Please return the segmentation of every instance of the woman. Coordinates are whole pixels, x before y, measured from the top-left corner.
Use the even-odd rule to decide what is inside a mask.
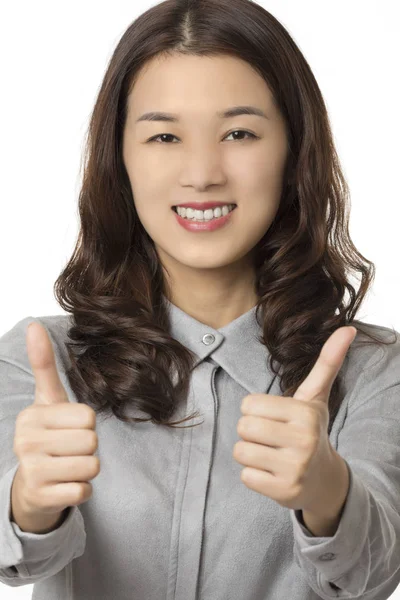
[[[400,344],[389,340],[390,329],[354,320],[373,279],[375,266],[358,252],[350,239],[346,214],[348,190],[334,146],[325,103],[308,63],[284,27],[264,8],[247,0],[166,1],[146,11],[125,31],[111,59],[90,122],[87,158],[79,203],[81,229],[75,252],[54,285],[57,301],[69,315],[24,318],[0,339],[0,428],[4,449],[0,464],[1,531],[0,581],[14,587],[34,582],[34,598],[177,600],[267,600],[365,597],[378,600],[389,597],[400,581],[399,446]],[[31,404],[45,360],[34,353],[34,339],[26,330],[33,321],[42,344],[51,339],[55,359],[47,346],[46,354],[71,404],[86,404],[95,412],[100,470],[85,500],[65,502],[66,510],[54,527],[34,532],[20,527],[10,499],[17,470],[12,442],[18,414]],[[77,447],[48,449],[44,430],[42,468],[62,454],[78,454]],[[362,273],[358,292],[349,281],[350,271]],[[82,475],[71,470],[57,481],[83,480]],[[178,427],[200,415],[201,422]]]

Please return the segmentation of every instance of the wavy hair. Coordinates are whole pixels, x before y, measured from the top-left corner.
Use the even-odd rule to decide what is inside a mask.
[[[122,141],[127,112],[127,98],[143,66],[155,56],[181,54],[203,56],[231,55],[246,61],[263,77],[271,90],[274,101],[285,118],[289,147],[279,208],[274,221],[254,249],[257,300],[256,316],[263,332],[259,340],[270,352],[269,366],[276,375],[280,369],[280,388],[284,396],[292,396],[313,367],[326,340],[341,326],[352,325],[376,343],[388,343],[370,336],[354,318],[375,276],[375,266],[356,249],[350,238],[348,227],[349,191],[334,145],[327,111],[320,89],[305,58],[286,29],[273,15],[251,0],[166,0],[144,12],[125,31],[111,57],[90,119],[86,142],[84,171],[79,197],[80,230],[72,256],[54,284],[54,294],[61,307],[73,316],[66,345],[71,364],[67,371],[68,380],[78,400],[92,406],[97,413],[111,411],[120,420],[130,422],[150,421],[172,427],[198,416],[198,412],[176,422],[171,420],[177,408],[187,399],[194,354],[170,335],[168,314],[164,296],[168,298],[168,287],[154,244],[138,218],[129,179],[122,158]],[[332,386],[329,403],[329,434],[343,398],[340,373]],[[149,418],[127,417],[123,410],[129,405],[145,413]],[[358,292],[349,282],[350,273],[360,273],[361,280]],[[347,289],[349,300],[343,300]],[[178,376],[173,382],[172,371]]]

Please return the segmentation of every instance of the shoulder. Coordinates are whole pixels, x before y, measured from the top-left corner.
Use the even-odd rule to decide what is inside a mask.
[[[356,321],[356,325],[361,327],[348,351],[346,366],[344,370],[346,390],[349,394],[349,410],[352,411],[367,405],[370,401],[373,405],[380,399],[387,402],[395,402],[400,408],[400,334],[394,329],[384,326]],[[377,339],[380,343],[374,341],[369,336]]]
[[[349,353],[359,370],[364,371],[378,365],[382,366],[386,363],[396,363],[400,358],[400,333],[394,329],[380,325],[356,321],[355,324],[360,327],[353,343],[350,348]],[[371,338],[377,339],[377,341]]]

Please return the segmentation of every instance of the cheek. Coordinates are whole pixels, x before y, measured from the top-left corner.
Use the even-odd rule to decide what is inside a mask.
[[[124,163],[131,186],[132,192],[138,194],[147,196],[152,194],[152,189],[156,195],[156,186],[157,178],[153,175],[158,172],[148,159],[146,153],[137,150],[133,144],[131,148],[127,146],[124,150]]]
[[[242,196],[249,199],[249,203],[254,201],[258,204],[266,203],[266,206],[272,207],[279,203],[282,191],[283,181],[283,169],[279,168],[273,168],[273,165],[266,165],[262,168],[258,169],[249,168],[246,174],[242,174],[240,179],[242,191]]]
[[[246,211],[245,221],[242,228],[247,230],[251,236],[252,241],[252,245],[254,245],[263,237],[270,227],[278,210],[279,205],[274,205],[268,204],[264,199],[264,203],[260,204],[250,212]]]
[[[233,181],[238,182],[239,197],[245,198],[257,198],[264,197],[269,204],[273,204],[279,202],[283,185],[283,178],[285,167],[287,150],[284,140],[279,137],[270,140],[266,140],[244,156],[242,160],[235,160],[230,166],[230,174]]]
[[[241,197],[245,198],[242,204],[247,206],[242,209],[242,214],[237,216],[241,217],[237,221],[242,242],[248,249],[254,247],[264,236],[268,231],[275,218],[279,208],[279,197],[273,198],[267,195],[261,195],[260,192],[258,197],[252,196],[250,201],[246,204],[246,195]]]
[[[264,161],[260,162],[255,167],[247,165],[245,169],[241,166],[236,176],[239,185],[235,189],[235,196],[237,193],[238,203],[243,209],[243,217],[247,223],[251,223],[255,233],[267,229],[274,219],[278,211],[281,200],[283,188],[283,170],[280,163],[278,165]]]
[[[142,195],[137,194],[134,197],[134,202],[137,214],[142,224],[148,233],[158,231],[162,232],[165,228],[167,217],[169,217],[168,207],[164,206],[158,206],[156,200],[152,201],[151,197],[142,194]]]
[[[233,181],[235,181],[241,193],[242,197],[254,197],[258,198],[261,195],[273,198],[277,189],[282,182],[284,170],[284,162],[280,156],[271,156],[268,154],[259,152],[250,154],[240,161],[236,161],[230,166],[229,175]]]

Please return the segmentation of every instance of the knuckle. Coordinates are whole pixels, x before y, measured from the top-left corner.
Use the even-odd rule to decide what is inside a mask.
[[[93,459],[91,461],[92,465],[91,463],[92,472],[96,475],[100,472],[100,461],[99,457],[95,456],[89,458]]]
[[[89,426],[92,428],[96,425],[96,414],[94,410],[92,408],[85,404],[81,404],[78,406],[81,406],[84,415],[87,420]]]
[[[20,436],[15,438],[14,443],[14,448],[18,453],[22,455],[31,453],[37,450],[38,446],[37,442],[36,442],[30,438]]]
[[[240,442],[239,442],[235,444],[234,449],[233,456],[236,458],[241,458],[242,456],[242,446]]]
[[[92,484],[89,482],[85,482],[85,485],[81,485],[80,489],[80,493],[79,502],[83,502],[87,500],[92,496],[93,490]]]
[[[32,422],[33,411],[33,407],[29,406],[22,410],[17,416],[16,421],[16,425],[20,427],[30,423]]]
[[[74,498],[74,502],[81,502],[84,500],[85,496],[85,486],[81,484],[78,483],[75,487],[73,497]]]
[[[17,456],[21,454],[20,443],[21,445],[21,439],[19,436],[15,435],[14,437],[13,444],[13,451]]]
[[[246,433],[248,429],[248,421],[246,417],[241,417],[238,422],[237,427],[237,431],[240,435]]]
[[[92,453],[96,451],[98,447],[98,436],[96,432],[92,430],[89,430],[87,435],[89,450]]]

